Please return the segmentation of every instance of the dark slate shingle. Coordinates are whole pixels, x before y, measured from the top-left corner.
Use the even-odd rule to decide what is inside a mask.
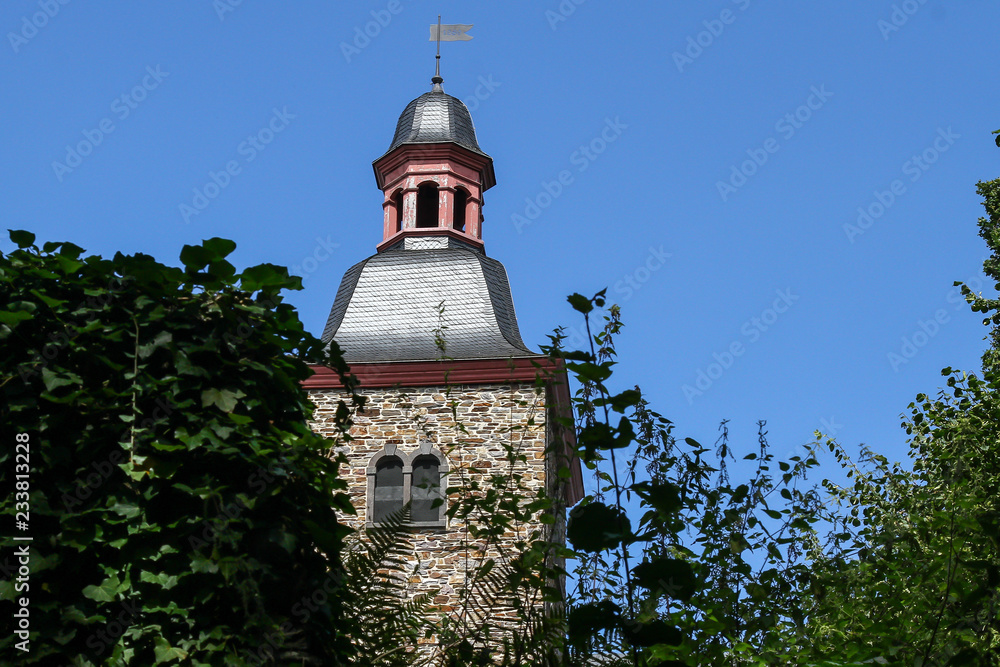
[[[352,267],[342,281],[323,336],[323,341],[336,340],[349,363],[437,359],[443,356],[435,344],[435,330],[443,328],[447,356],[456,359],[530,357],[536,354],[526,347],[520,336],[506,272],[501,263],[470,248],[456,245],[435,248],[413,243],[379,253]],[[444,304],[443,314],[439,314],[438,305]]]
[[[471,115],[462,101],[443,92],[433,91],[423,94],[409,103],[400,116],[392,143],[387,153],[404,144],[415,144],[451,142],[480,154],[487,155],[479,148]]]

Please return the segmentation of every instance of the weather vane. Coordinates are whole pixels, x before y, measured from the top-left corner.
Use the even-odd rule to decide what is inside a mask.
[[[465,33],[473,27],[473,24],[441,24],[441,17],[439,14],[437,25],[430,25],[430,41],[436,41],[437,43],[435,74],[432,80],[433,86],[432,90],[437,91],[443,91],[440,84],[444,81],[440,75],[440,45],[441,41],[466,41],[470,40],[474,37]]]

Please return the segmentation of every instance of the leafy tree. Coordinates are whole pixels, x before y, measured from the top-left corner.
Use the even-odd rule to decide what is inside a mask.
[[[658,665],[753,665],[769,650],[781,665],[795,654],[795,647],[775,640],[774,628],[783,623],[802,624],[800,601],[805,573],[798,544],[813,539],[812,521],[802,516],[817,504],[814,490],[798,491],[797,484],[817,462],[810,454],[776,463],[781,476],[772,477],[773,456],[768,450],[765,426],[760,422],[756,447],[745,459],[757,461],[756,471],[746,483],[732,483],[727,465],[734,455],[725,421],[714,449],[689,438],[675,439],[673,423],[651,409],[638,387],[614,394],[607,389],[615,361],[615,339],[622,330],[619,309],[611,306],[589,352],[559,353],[560,337],[555,337],[554,353],[576,361],[566,363],[581,384],[575,398],[580,431],[580,454],[595,478],[594,493],[570,514],[569,537],[579,554],[575,573],[577,582],[568,615],[571,664]],[[574,294],[569,302],[584,315],[588,333],[592,310],[603,305],[603,292],[590,299]]]
[[[343,610],[341,550],[347,529],[337,522],[337,511],[353,512],[328,442],[305,427],[312,408],[300,384],[309,373],[307,362],[322,362],[340,371],[348,389],[354,386],[338,353],[305,332],[295,310],[281,299],[280,291],[301,287],[285,270],[265,264],[237,272],[225,258],[236,244],[216,238],[181,250],[182,269],[163,265],[148,256],[82,257],[82,249],[66,242],[34,246],[34,235],[19,230],[9,236],[19,248],[0,257],[0,381],[4,439],[28,444],[29,455],[16,459],[13,443],[0,448],[0,478],[5,489],[14,485],[14,473],[27,472],[22,495],[2,494],[0,511],[13,522],[15,511],[28,515],[19,536],[31,536],[28,588],[15,588],[9,545],[0,592],[8,619],[12,600],[29,598],[30,651],[14,648],[23,638],[7,633],[0,640],[0,651],[23,664],[191,664],[195,665],[342,664],[352,655],[353,623]],[[351,405],[340,403],[337,423],[345,430],[350,424]]]
[[[809,632],[818,653],[864,660],[883,659],[902,664],[937,665],[1000,665],[1000,441],[1000,300],[976,295],[964,284],[961,289],[974,310],[983,314],[990,344],[983,356],[983,376],[944,369],[947,387],[933,397],[919,393],[902,425],[910,437],[912,468],[908,469],[866,449],[859,464],[848,463],[854,486],[844,488],[829,482],[825,484],[841,505],[823,517],[835,525],[826,549],[813,555],[812,572],[815,597],[809,610]],[[985,274],[1000,282],[1000,179],[976,185],[988,216],[979,220],[980,234],[993,253],[984,263]],[[847,463],[848,459],[839,444],[831,441],[826,445]]]

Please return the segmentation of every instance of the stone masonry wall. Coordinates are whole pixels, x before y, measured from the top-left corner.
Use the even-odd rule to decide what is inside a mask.
[[[351,433],[354,440],[343,448],[350,464],[340,473],[348,482],[357,517],[342,517],[353,528],[364,528],[368,510],[368,488],[367,469],[371,460],[389,444],[396,445],[400,453],[415,453],[424,439],[445,456],[450,469],[449,478],[442,481],[442,486],[464,486],[474,480],[488,488],[491,475],[516,475],[534,496],[536,491],[552,484],[556,476],[546,471],[556,464],[546,454],[547,420],[544,392],[527,383],[360,390],[367,398],[366,410],[356,415]],[[446,528],[418,528],[412,534],[415,550],[411,565],[419,565],[419,571],[410,578],[410,594],[437,591],[433,601],[445,613],[458,615],[464,612],[457,593],[462,587],[467,566],[475,567],[478,558],[499,558],[514,553],[514,543],[543,526],[540,521],[504,535],[499,549],[486,554],[462,548],[467,536],[460,522],[449,520]],[[333,418],[340,395],[337,390],[313,390],[309,394],[317,409],[310,427],[319,434],[334,435]],[[512,443],[527,459],[512,470],[503,443]],[[490,609],[493,620],[510,618],[508,610]],[[563,530],[563,517],[557,514],[554,526],[558,538]],[[486,609],[496,601],[479,601],[471,606]],[[465,432],[458,430],[458,423],[464,424]]]

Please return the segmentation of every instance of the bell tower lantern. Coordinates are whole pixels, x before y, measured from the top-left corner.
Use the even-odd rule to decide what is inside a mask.
[[[492,158],[480,149],[470,113],[462,101],[445,93],[440,75],[432,78],[432,89],[410,102],[400,116],[391,145],[387,152],[373,163],[377,183],[384,195],[383,241],[376,248],[381,252],[412,236],[450,236],[476,248],[482,249],[483,193],[496,183]]]

